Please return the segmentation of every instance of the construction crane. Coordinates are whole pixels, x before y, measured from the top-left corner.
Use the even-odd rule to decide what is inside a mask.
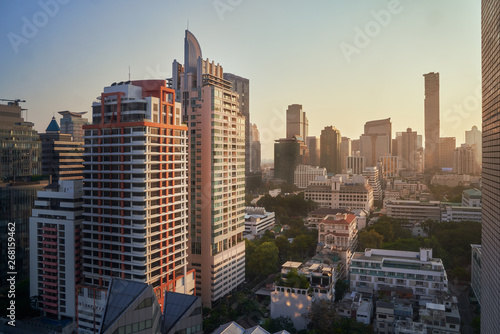
[[[12,102],[16,105],[19,105],[19,102],[26,102],[26,100],[16,99],[0,99],[0,101],[3,101]],[[26,111],[26,122],[28,119],[28,109],[21,109],[22,111]]]

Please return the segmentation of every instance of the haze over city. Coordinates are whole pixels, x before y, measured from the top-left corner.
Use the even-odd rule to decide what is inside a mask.
[[[391,117],[394,132],[405,131],[408,126],[423,135],[424,72],[440,72],[441,136],[457,137],[457,146],[464,141],[464,131],[475,125],[481,127],[480,116],[480,3],[471,1],[323,1],[311,2],[291,1],[200,1],[122,3],[117,1],[61,2],[60,7],[44,9],[37,1],[23,2],[1,2],[0,7],[0,72],[3,79],[0,83],[1,98],[27,100],[23,107],[28,109],[28,118],[40,132],[46,128],[49,117],[61,110],[90,111],[91,104],[105,86],[119,80],[130,79],[171,78],[171,59],[182,60],[184,31],[188,26],[203,47],[203,56],[223,65],[224,70],[250,79],[250,104],[251,122],[256,123],[261,133],[263,159],[273,158],[273,140],[285,136],[285,112],[289,104],[302,104],[309,120],[309,134],[319,136],[321,129],[328,125],[336,126],[344,137],[358,138],[366,121]]]

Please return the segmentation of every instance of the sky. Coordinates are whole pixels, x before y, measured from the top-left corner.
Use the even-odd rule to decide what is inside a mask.
[[[456,136],[458,145],[464,142],[464,132],[474,125],[481,127],[480,2],[467,0],[319,0],[315,1],[279,0],[185,0],[151,1],[53,0],[25,1],[5,0],[0,2],[0,98],[27,100],[21,105],[28,110],[28,118],[39,132],[44,132],[54,114],[59,119],[58,110],[90,111],[91,104],[104,88],[114,82],[129,80],[129,71],[132,80],[170,78],[173,59],[183,62],[184,32],[187,27],[198,39],[204,57],[221,64],[225,71],[250,79],[250,121],[258,125],[261,135],[262,159],[273,159],[273,141],[286,135],[285,115],[288,104],[302,104],[309,120],[309,135],[319,136],[325,126],[334,125],[343,135],[355,140],[363,132],[364,122],[391,117],[394,136],[410,127],[422,135],[424,128],[424,73],[440,72],[440,103],[441,137]]]

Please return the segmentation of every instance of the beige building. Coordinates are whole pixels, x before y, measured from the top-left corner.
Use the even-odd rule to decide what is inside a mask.
[[[392,124],[389,117],[385,119],[366,122],[364,126],[364,134],[360,136],[360,144],[359,148],[361,155],[366,158],[366,166],[371,167],[376,166],[380,157],[390,155],[392,151]]]
[[[239,97],[231,88],[231,83],[223,78],[223,67],[202,59],[201,47],[193,34],[186,30],[185,43],[185,61],[184,66],[174,60],[172,84],[183,104],[184,117],[189,129],[189,162],[188,166],[189,184],[189,235],[188,260],[190,268],[196,270],[196,294],[202,297],[203,306],[211,307],[212,303],[236,289],[245,280],[245,244],[243,238],[245,223],[245,118],[239,111]]]
[[[295,137],[293,136],[298,136],[304,141],[308,134],[308,120],[306,114],[302,109],[302,105],[298,104],[293,104],[288,106],[286,113],[287,120],[286,125],[286,138],[290,139]]]
[[[296,167],[294,174],[294,184],[299,188],[303,189],[307,187],[311,181],[315,180],[318,176],[322,177],[326,177],[327,173],[326,168],[321,168],[317,166],[304,165],[300,165]]]

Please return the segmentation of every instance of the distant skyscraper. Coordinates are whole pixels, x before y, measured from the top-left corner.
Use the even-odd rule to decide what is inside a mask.
[[[399,158],[400,168],[400,172],[405,176],[411,175],[416,172],[417,168],[417,141],[418,139],[416,131],[412,131],[409,127],[406,132],[397,133],[396,140],[396,146],[398,147],[393,150],[397,151],[397,155]]]
[[[309,157],[308,164],[312,166],[319,166],[320,162],[320,138],[316,136],[309,136],[307,137],[306,138],[306,143],[309,153]]]
[[[61,133],[65,134],[69,134],[73,136],[73,141],[78,142],[83,142],[83,138],[84,134],[83,125],[88,124],[87,118],[81,117],[88,112],[77,112],[65,111],[61,111],[59,112],[62,116],[60,123]]]
[[[297,135],[293,139],[283,138],[275,141],[274,148],[274,177],[285,181],[290,184],[294,184],[294,174],[295,170],[298,165],[305,164],[307,152],[307,148],[304,142],[298,139]]]
[[[260,170],[261,162],[261,149],[260,136],[259,131],[256,124],[250,124],[250,172],[255,172]]]
[[[360,136],[360,151],[362,156],[365,156],[367,166],[370,167],[376,166],[378,161],[381,156],[386,156],[391,154],[392,138],[392,124],[390,118],[385,119],[366,122],[364,128],[364,134]]]
[[[500,207],[499,203],[500,193],[500,141],[500,126],[498,121],[500,114],[498,107],[500,96],[499,84],[500,80],[500,29],[500,2],[495,0],[482,0],[481,26],[482,36],[482,120],[483,138],[482,142],[483,148],[482,175],[482,234],[481,267],[482,271],[481,292],[481,334],[496,334],[500,328],[500,319],[499,315],[500,305]]]
[[[351,155],[351,142],[350,138],[346,137],[341,137],[341,146],[340,150],[341,160],[341,168],[342,174],[346,169],[346,161],[347,157]]]
[[[231,82],[224,79],[222,66],[208,60],[203,60],[201,48],[195,36],[187,30],[185,36],[184,66],[174,59],[172,84],[183,104],[184,116],[189,128],[189,191],[190,198],[189,207],[190,213],[189,236],[189,266],[197,271],[196,293],[202,297],[203,306],[211,307],[213,303],[237,288],[245,280],[245,243],[243,239],[245,224],[245,117],[239,110],[239,95],[232,90]]]
[[[25,122],[21,115],[21,106],[17,103],[10,103],[7,105],[0,105],[0,180],[18,180],[29,179],[34,175],[42,175],[41,160],[41,142],[38,133],[33,128],[34,124],[30,122]]]
[[[290,139],[295,136],[299,136],[303,141],[308,135],[308,120],[306,114],[302,109],[302,105],[297,104],[289,105],[286,113],[287,117],[286,128],[287,134],[286,138]]]
[[[104,88],[99,102],[93,102],[93,124],[84,126],[85,134],[85,165],[83,238],[82,239],[84,284],[96,287],[107,287],[112,277],[133,280],[151,284],[161,305],[165,290],[194,294],[194,271],[187,272],[188,203],[187,186],[187,127],[181,123],[181,107],[175,100],[175,91],[166,87],[165,80],[142,80],[115,84]]]
[[[351,141],[351,151],[350,155],[356,155],[356,152],[360,151],[360,140],[358,139],[354,139],[352,140]]]
[[[453,166],[453,160],[454,152],[456,148],[456,141],[455,137],[442,137],[440,138],[439,147],[439,162],[440,168],[452,168]]]
[[[45,133],[39,135],[42,142],[42,171],[43,175],[48,175],[52,177],[52,182],[56,182],[59,180],[83,179],[83,142],[74,142],[70,134],[62,133],[61,132],[54,116],[47,128]]]
[[[475,152],[476,161],[479,166],[483,165],[482,164],[482,131],[478,130],[477,126],[473,126],[471,130],[465,132],[465,143],[473,148]]]
[[[425,98],[424,102],[425,124],[425,170],[437,170],[439,166],[440,117],[439,100],[439,73],[430,72],[432,73],[424,74],[425,82]]]
[[[342,172],[341,167],[341,154],[340,150],[341,146],[341,135],[339,130],[332,126],[327,126],[321,131],[320,142],[321,142],[320,167],[326,168],[329,174],[337,174]]]
[[[453,172],[457,174],[480,174],[480,169],[476,161],[475,152],[475,148],[471,147],[467,144],[463,144],[454,150]]]
[[[245,116],[245,172],[247,176],[250,171],[252,171],[251,164],[252,159],[251,155],[252,150],[251,145],[252,145],[250,132],[252,131],[251,126],[250,120],[249,103],[249,79],[244,78],[230,73],[223,73],[223,78],[231,82],[232,84],[232,90],[238,94],[239,100],[239,112]]]

